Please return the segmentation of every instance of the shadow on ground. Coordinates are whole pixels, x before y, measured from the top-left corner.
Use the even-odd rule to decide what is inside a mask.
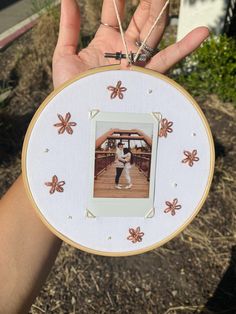
[[[1,10],[15,3],[16,2],[20,1],[18,0],[1,0],[0,6],[0,10]]]
[[[208,301],[205,306],[201,314],[213,313],[222,314],[236,314],[236,246],[233,246],[231,252],[231,258],[229,266],[224,274],[213,295]]]
[[[12,157],[13,158],[21,151],[24,138],[26,131],[33,114],[27,114],[23,116],[15,115],[4,113],[0,113],[0,126],[1,130],[0,137],[0,164],[7,164],[12,161]]]

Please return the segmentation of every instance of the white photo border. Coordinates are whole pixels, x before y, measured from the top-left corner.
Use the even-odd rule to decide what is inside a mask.
[[[102,112],[96,109],[89,111],[89,118],[91,122],[90,154],[89,163],[90,172],[89,177],[89,186],[88,205],[86,211],[86,216],[89,218],[104,217],[136,217],[153,218],[155,214],[154,202],[155,194],[156,168],[159,133],[161,118],[161,114],[157,112],[145,113],[140,113]],[[144,124],[142,123],[152,124],[153,128],[152,148],[151,157],[151,165],[149,187],[149,197],[145,198],[102,198],[94,197],[94,186],[95,154],[96,130],[97,122],[137,123]]]

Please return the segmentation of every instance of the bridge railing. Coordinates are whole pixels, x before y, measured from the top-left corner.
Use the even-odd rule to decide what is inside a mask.
[[[94,175],[96,180],[99,175],[101,175],[106,169],[107,171],[107,167],[115,161],[115,153],[108,152],[104,152],[100,151],[99,152],[95,152],[95,173]]]
[[[139,172],[140,171],[147,177],[147,181],[151,180],[150,179],[150,175],[151,161],[151,153],[133,153],[133,158],[134,164],[139,168]]]
[[[105,171],[106,171],[108,166],[112,164],[115,160],[115,153],[103,151],[96,151],[95,154],[95,179]],[[151,157],[151,153],[146,153],[142,152],[144,153],[133,153],[133,158],[134,164],[138,167],[139,171],[143,173],[146,177],[148,182],[150,179]]]

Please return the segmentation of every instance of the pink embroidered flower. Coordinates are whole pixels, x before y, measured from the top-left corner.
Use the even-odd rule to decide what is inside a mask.
[[[178,200],[179,199],[175,198],[172,203],[168,201],[165,202],[165,203],[168,207],[164,210],[164,214],[165,213],[171,212],[171,214],[173,217],[176,213],[176,210],[178,210],[182,208],[182,206],[181,205],[177,205],[178,201]]]
[[[168,134],[168,133],[172,133],[173,131],[173,129],[171,127],[173,126],[173,122],[169,121],[168,120],[164,118],[164,119],[161,120],[161,127],[159,132],[159,136],[161,137],[165,137],[166,138]]]
[[[54,175],[51,182],[45,182],[45,185],[51,187],[50,191],[49,192],[50,194],[54,194],[55,191],[59,192],[63,192],[65,190],[61,187],[64,185],[65,185],[65,181],[58,181],[58,177],[55,175]]]
[[[184,151],[184,155],[187,157],[183,159],[182,162],[183,163],[189,163],[187,164],[191,167],[195,164],[193,163],[199,161],[199,158],[197,156],[197,150],[193,150],[192,152],[186,151]]]
[[[143,241],[142,240],[143,235],[144,237],[144,233],[142,232],[140,232],[140,227],[135,228],[137,229],[129,228],[129,231],[130,235],[126,238],[131,241],[133,242],[131,243],[135,243]]]
[[[122,84],[122,82],[120,81],[118,81],[116,86],[115,87],[113,86],[108,86],[107,89],[112,92],[110,96],[111,99],[113,99],[117,97],[118,95],[119,99],[123,99],[124,96],[123,93],[124,92],[128,89],[126,88],[121,86]]]
[[[61,122],[54,124],[55,127],[59,127],[58,134],[62,134],[66,131],[67,133],[71,135],[73,132],[72,126],[76,126],[77,124],[74,122],[69,122],[70,118],[71,118],[71,114],[68,112],[65,117],[64,119],[62,116],[63,115],[57,114],[57,115],[59,119]]]

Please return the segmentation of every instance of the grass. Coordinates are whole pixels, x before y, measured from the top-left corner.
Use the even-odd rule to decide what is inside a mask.
[[[59,10],[55,7],[56,0],[31,0],[31,9],[33,14],[38,13],[42,16],[43,15],[44,15],[46,11],[46,13],[54,16],[57,17],[59,16]]]
[[[0,82],[0,109],[5,107],[6,105],[6,99],[9,97],[11,90],[10,82],[4,80]]]

